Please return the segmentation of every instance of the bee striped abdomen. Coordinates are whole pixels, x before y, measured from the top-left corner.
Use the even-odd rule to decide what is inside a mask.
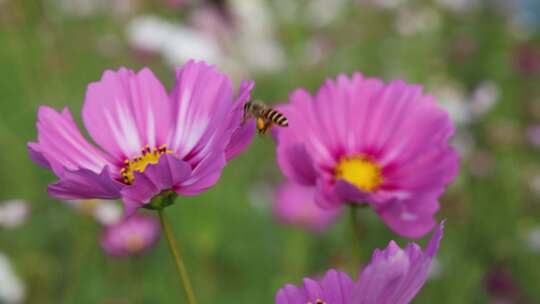
[[[265,112],[265,117],[271,121],[279,125],[280,126],[284,127],[288,126],[288,121],[286,117],[278,111],[271,109],[266,113]]]

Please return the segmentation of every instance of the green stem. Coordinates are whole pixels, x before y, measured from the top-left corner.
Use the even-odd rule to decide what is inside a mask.
[[[350,216],[351,236],[351,266],[352,276],[356,275],[359,266],[360,258],[360,243],[361,237],[359,228],[360,228],[358,221],[358,204],[350,204],[349,211]]]
[[[170,251],[175,260],[176,268],[180,278],[181,284],[185,292],[186,297],[189,304],[197,304],[197,302],[192,287],[187,270],[183,262],[180,252],[178,248],[171,229],[170,225],[167,220],[164,213],[164,209],[159,209],[158,212],[160,220],[161,225],[167,239]]]

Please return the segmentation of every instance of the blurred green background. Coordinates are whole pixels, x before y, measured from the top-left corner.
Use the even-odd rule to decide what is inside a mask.
[[[235,79],[252,78],[257,82],[253,97],[273,102],[285,101],[290,90],[303,86],[313,93],[326,78],[355,71],[388,80],[396,78],[423,84],[449,109],[459,128],[455,141],[462,154],[460,176],[444,195],[437,219],[447,219],[446,230],[433,275],[413,303],[540,303],[540,173],[539,152],[526,130],[540,121],[540,9],[537,1],[469,1],[449,0],[427,1],[376,0],[306,1],[200,1],[0,0],[0,200],[25,199],[32,205],[27,223],[15,229],[0,229],[0,252],[8,256],[26,288],[26,303],[179,303],[184,300],[164,239],[145,256],[127,259],[110,258],[99,248],[100,225],[47,195],[45,186],[56,178],[27,159],[26,142],[36,138],[35,124],[37,107],[43,103],[60,109],[68,105],[78,121],[87,83],[98,80],[105,69],[150,67],[170,89],[174,75],[172,66],[204,50],[189,49],[193,32],[212,42],[212,60]],[[228,165],[218,185],[198,197],[181,198],[167,211],[184,254],[200,303],[273,303],[275,291],[287,282],[298,284],[302,277],[314,275],[333,267],[348,269],[350,234],[346,216],[319,235],[276,223],[271,211],[272,190],[283,179],[275,162],[274,143],[270,137],[256,137],[248,150]],[[360,215],[363,227],[362,260],[367,262],[374,248],[382,248],[393,238],[403,247],[409,240],[397,237],[368,209]],[[145,14],[175,27],[186,29],[192,34],[161,33],[158,25],[139,37],[133,22]],[[163,45],[160,36],[180,35],[178,48]]]

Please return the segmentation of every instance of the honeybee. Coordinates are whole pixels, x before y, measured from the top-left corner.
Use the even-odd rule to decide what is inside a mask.
[[[244,124],[249,118],[253,117],[256,119],[257,129],[258,133],[263,134],[275,124],[281,127],[288,127],[288,120],[283,114],[267,105],[261,101],[257,100],[248,102],[244,106],[244,111],[242,124]]]

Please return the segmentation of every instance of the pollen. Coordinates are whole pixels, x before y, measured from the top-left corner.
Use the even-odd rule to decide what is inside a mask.
[[[373,192],[379,188],[383,181],[382,173],[379,165],[367,157],[361,156],[357,156],[353,157],[346,157],[341,159],[335,169],[335,178],[345,180],[365,192]]]
[[[131,160],[125,160],[124,165],[120,171],[122,178],[123,182],[129,185],[133,183],[135,177],[133,172],[143,172],[149,164],[157,164],[160,157],[164,154],[172,154],[172,150],[167,150],[166,145],[163,145],[158,148],[151,149],[147,144],[141,151],[141,156],[136,157]]]

